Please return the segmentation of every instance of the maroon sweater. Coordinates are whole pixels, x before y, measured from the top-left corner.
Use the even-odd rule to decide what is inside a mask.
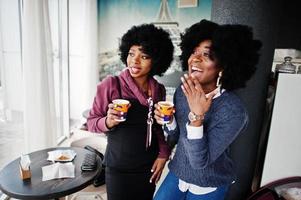
[[[105,122],[106,114],[107,116],[108,105],[114,99],[120,98],[117,83],[113,76],[107,76],[103,81],[98,84],[97,89],[97,93],[94,99],[93,106],[90,111],[87,123],[89,131],[98,133],[102,132],[104,133],[108,131]],[[122,92],[122,97],[125,99],[136,99],[143,105],[148,106],[147,101],[148,96],[138,87],[127,69],[126,69],[118,76],[120,81],[120,89]],[[149,80],[149,85],[152,92],[152,96],[154,103],[165,99],[165,90],[164,86],[158,83],[152,76]],[[161,128],[153,129],[153,134],[157,135],[159,146],[159,158],[168,158],[170,154],[170,150],[164,139],[163,131]]]

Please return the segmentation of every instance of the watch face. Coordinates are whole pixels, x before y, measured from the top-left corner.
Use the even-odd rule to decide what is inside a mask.
[[[196,115],[195,113],[191,112],[189,112],[188,117],[188,119],[192,122],[202,119],[203,121],[204,117],[203,115]]]
[[[191,122],[198,120],[197,118],[197,114],[196,116],[193,112],[189,112],[188,117]]]

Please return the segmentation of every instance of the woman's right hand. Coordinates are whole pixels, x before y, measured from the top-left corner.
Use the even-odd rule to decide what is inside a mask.
[[[116,111],[114,108],[114,104],[112,103],[111,102],[108,106],[108,108],[106,120],[105,122],[108,129],[110,129],[119,124],[120,122],[120,121],[116,121],[116,119],[118,120],[119,118],[119,111]]]
[[[157,123],[161,125],[164,125],[163,119],[164,115],[160,112],[159,107],[159,105],[157,104],[154,105],[155,108],[154,113],[154,117]],[[169,124],[172,123],[173,119],[174,116],[172,114]],[[174,110],[173,111],[174,113]]]

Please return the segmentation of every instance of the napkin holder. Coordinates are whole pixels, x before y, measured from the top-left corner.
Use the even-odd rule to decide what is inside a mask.
[[[30,155],[21,155],[19,166],[20,172],[20,176],[22,180],[28,179],[31,178],[30,164],[31,162],[29,156]]]
[[[30,167],[26,170],[21,167],[21,165],[19,166],[20,172],[20,176],[22,180],[29,179],[31,178],[31,174]]]

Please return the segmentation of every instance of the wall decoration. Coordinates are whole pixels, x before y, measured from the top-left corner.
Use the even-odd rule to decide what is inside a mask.
[[[165,74],[163,78],[159,78],[164,85],[173,87],[177,84],[171,80],[179,81],[175,77],[181,73],[181,68],[178,56],[180,53],[180,49],[178,45],[180,41],[180,33],[184,31],[185,28],[203,19],[210,19],[211,13],[211,0],[199,0],[196,7],[178,7],[178,0],[98,0],[98,13],[99,35],[99,66],[100,80],[109,74],[117,74],[125,67],[123,63],[121,63],[118,52],[118,47],[120,39],[124,33],[134,25],[139,25],[143,23],[152,23],[157,26],[161,27],[169,32],[175,48],[174,60],[171,66]],[[174,77],[169,80],[168,76]]]

